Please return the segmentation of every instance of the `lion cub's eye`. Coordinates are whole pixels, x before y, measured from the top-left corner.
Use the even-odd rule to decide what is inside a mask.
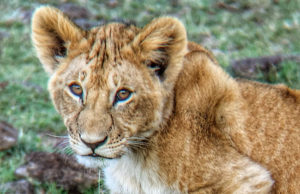
[[[83,90],[81,86],[75,83],[73,83],[69,85],[69,87],[72,93],[76,96],[80,97],[81,99],[83,92]]]
[[[131,94],[132,93],[128,90],[126,89],[123,89],[119,90],[116,94],[115,101],[114,103],[122,101],[124,101],[130,98]]]

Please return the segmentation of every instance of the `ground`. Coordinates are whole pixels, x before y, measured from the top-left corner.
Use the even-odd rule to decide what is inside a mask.
[[[155,0],[143,1],[125,0],[107,0],[103,1],[91,0],[61,0],[57,1],[53,0],[10,0],[0,4],[0,119],[9,122],[20,131],[18,145],[8,150],[0,152],[0,184],[17,180],[14,174],[15,169],[24,163],[26,153],[34,151],[54,151],[47,142],[47,134],[58,135],[65,135],[66,131],[59,116],[52,105],[46,88],[48,79],[35,55],[30,38],[30,19],[32,10],[44,4],[48,4],[67,9],[65,3],[72,3],[88,10],[80,16],[71,16],[79,23],[87,26],[114,20],[122,20],[134,22],[139,26],[143,26],[156,17],[166,15],[177,17],[183,22],[187,29],[189,39],[199,43],[213,52],[222,66],[231,74],[233,61],[249,57],[255,57],[275,55],[300,55],[299,33],[300,29],[300,0],[200,0],[171,0],[167,1]],[[267,73],[258,71],[254,78],[268,83],[284,83],[293,88],[300,88],[300,69],[299,60],[293,61],[286,60],[279,65],[271,65],[271,69]],[[41,183],[37,181],[31,181],[37,191],[43,191],[47,193],[65,193],[63,189],[56,187],[54,183]],[[85,193],[97,192],[97,188],[81,191]]]

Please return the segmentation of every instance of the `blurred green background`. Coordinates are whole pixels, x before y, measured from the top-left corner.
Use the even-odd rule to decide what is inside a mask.
[[[38,7],[46,4],[55,6],[65,10],[79,25],[90,26],[116,20],[122,20],[135,22],[137,26],[143,26],[156,17],[165,15],[177,17],[185,24],[189,40],[199,43],[213,52],[224,69],[234,76],[233,61],[249,57],[272,56],[288,57],[292,55],[297,57],[300,53],[300,0],[172,0],[168,1],[158,0],[141,0],[137,1],[131,0],[48,0],[9,0],[0,2],[0,120],[4,120],[12,124],[20,131],[18,145],[8,150],[0,152],[0,185],[17,179],[14,174],[15,169],[23,163],[25,154],[36,150],[53,151],[44,134],[62,135],[67,133],[59,116],[52,105],[47,90],[47,76],[35,55],[30,38],[30,21],[33,10]],[[300,67],[299,58],[295,60],[284,60],[279,64],[269,64],[268,70],[260,69],[249,77],[260,81],[272,83],[284,83],[293,88],[300,88]],[[55,193],[64,193],[63,189],[59,189],[52,183],[40,183],[36,181],[31,181],[35,186],[36,192]],[[69,5],[84,9],[83,13],[76,11],[68,10]],[[87,193],[95,193],[97,189],[90,189],[80,192]]]

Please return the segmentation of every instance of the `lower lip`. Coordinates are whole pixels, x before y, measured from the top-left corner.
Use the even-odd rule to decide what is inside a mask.
[[[83,155],[81,156],[85,156],[93,158],[97,158],[108,159],[114,159],[116,158],[111,158],[98,155],[94,153],[92,154],[87,155]]]
[[[85,156],[96,157],[102,157],[94,153],[92,154],[87,155]]]

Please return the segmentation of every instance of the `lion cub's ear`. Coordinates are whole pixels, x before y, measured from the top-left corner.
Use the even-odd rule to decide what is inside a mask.
[[[68,52],[68,47],[73,43],[79,42],[83,38],[84,32],[72,22],[59,10],[55,8],[46,6],[37,9],[34,14],[32,20],[32,39],[39,59],[48,73],[52,74],[55,70],[59,64],[58,57],[65,57]]]
[[[134,38],[132,45],[133,49],[136,53],[140,55],[142,62],[155,72],[156,76],[158,76],[165,86],[173,86],[174,82],[175,82],[182,67],[182,61],[187,49],[187,42],[186,31],[182,23],[175,18],[167,17],[163,17],[154,20],[142,29],[140,33]]]

